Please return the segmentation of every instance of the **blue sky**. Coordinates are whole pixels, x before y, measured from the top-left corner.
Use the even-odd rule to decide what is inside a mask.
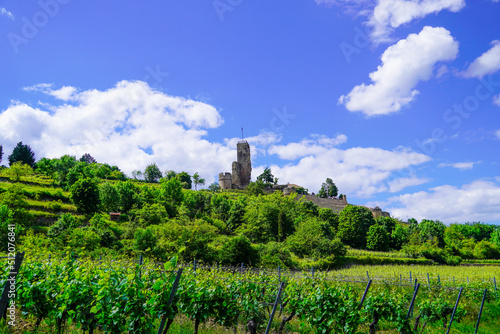
[[[101,162],[117,165],[129,175],[155,161],[162,170],[198,172],[210,183],[216,180],[219,171],[230,171],[241,126],[252,147],[254,180],[268,165],[281,183],[296,183],[316,193],[326,178],[331,177],[350,203],[381,207],[397,218],[437,219],[446,223],[479,221],[500,224],[500,177],[499,171],[500,111],[500,1],[490,0],[352,1],[342,0],[260,1],[235,0],[107,1],[46,0],[32,1],[0,0],[0,142],[5,152],[3,164],[18,140],[31,145],[38,158],[70,154],[78,157],[87,152]]]

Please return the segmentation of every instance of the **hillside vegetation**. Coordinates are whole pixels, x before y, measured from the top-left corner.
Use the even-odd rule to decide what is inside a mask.
[[[110,254],[134,257],[140,255],[166,260],[177,254],[182,262],[217,263],[225,265],[237,265],[298,268],[332,268],[350,263],[367,264],[382,264],[437,263],[458,264],[463,260],[500,260],[500,230],[495,226],[479,223],[455,224],[447,226],[438,221],[430,220],[402,222],[388,217],[374,218],[371,212],[364,207],[349,205],[339,213],[318,206],[296,194],[285,196],[279,191],[267,194],[263,191],[265,184],[260,181],[251,184],[246,191],[222,191],[214,184],[207,189],[193,190],[191,186],[205,183],[196,173],[194,178],[186,173],[166,172],[164,177],[155,164],[151,165],[143,172],[134,172],[135,179],[127,178],[118,167],[95,162],[89,155],[78,160],[70,155],[55,159],[42,159],[32,166],[18,162],[0,169],[0,229],[5,240],[8,223],[16,223],[16,247],[32,252],[36,250],[44,252],[96,256]],[[110,212],[120,213],[116,221],[111,221]],[[141,173],[148,182],[137,178]],[[5,252],[6,241],[0,244]]]

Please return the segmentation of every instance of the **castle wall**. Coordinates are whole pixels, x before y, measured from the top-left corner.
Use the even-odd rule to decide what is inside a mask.
[[[298,200],[303,197],[305,197],[305,200],[309,200],[320,207],[325,208],[329,208],[338,213],[339,212],[348,205],[345,195],[340,199],[332,198],[334,199],[322,198],[312,195],[299,195],[295,198]],[[390,217],[390,213],[382,210],[378,207],[374,208],[368,208],[373,214],[374,218],[383,217]]]
[[[333,210],[335,212],[339,212],[345,207],[348,205],[347,201],[340,199],[332,198],[334,199],[322,198],[318,197],[314,195],[299,195],[295,198],[299,199],[303,197],[307,200],[312,202],[320,207],[325,208],[329,208]]]

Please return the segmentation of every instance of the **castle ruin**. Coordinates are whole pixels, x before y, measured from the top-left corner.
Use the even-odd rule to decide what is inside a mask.
[[[251,178],[251,161],[250,146],[246,140],[242,140],[237,143],[237,161],[232,161],[232,173],[227,172],[223,172],[219,173],[219,185],[223,190],[232,189],[239,189],[243,190],[249,185]]]
[[[240,140],[237,144],[237,160],[232,162],[232,173],[228,172],[221,172],[218,176],[220,188],[224,190],[235,189],[243,190],[249,185],[251,178],[251,170],[252,172],[251,161],[250,146],[246,140]],[[302,195],[296,197],[296,200],[303,199],[310,201],[320,207],[332,209],[335,212],[339,212],[348,205],[347,199],[345,195],[342,195],[338,198],[323,198],[313,195]],[[293,184],[288,184],[284,185],[273,185],[268,188],[266,192],[270,193],[277,190],[281,191],[284,195],[288,195],[296,191],[300,186]],[[372,213],[374,218],[383,217],[390,217],[390,213],[383,211],[378,206],[374,208],[368,208]]]

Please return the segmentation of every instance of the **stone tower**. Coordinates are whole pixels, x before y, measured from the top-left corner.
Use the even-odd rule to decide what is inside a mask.
[[[231,173],[227,172],[222,172],[220,173],[219,174],[219,184],[220,188],[225,190],[232,189],[232,178]]]
[[[232,173],[225,172],[219,174],[219,184],[222,189],[245,189],[249,185],[251,178],[251,161],[250,146],[246,140],[242,140],[237,143],[237,161],[233,161],[232,166]]]
[[[251,179],[251,160],[250,147],[247,141],[242,140],[237,143],[237,161],[232,162],[232,184],[238,188],[242,189],[246,188],[249,184]]]

